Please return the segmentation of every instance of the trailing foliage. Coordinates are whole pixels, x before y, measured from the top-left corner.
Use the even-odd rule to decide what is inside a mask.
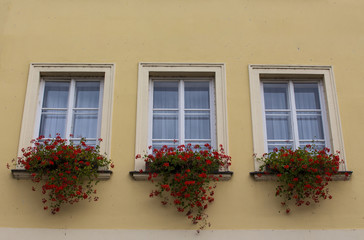
[[[329,193],[328,183],[332,180],[332,176],[338,172],[341,161],[338,152],[334,154],[327,148],[318,151],[314,146],[306,145],[303,149],[299,148],[295,150],[283,147],[280,149],[275,148],[273,152],[263,154],[261,158],[256,159],[261,162],[260,171],[264,170],[268,173],[272,173],[276,174],[278,184],[276,188],[276,196],[281,196],[284,200],[281,204],[286,207],[286,212],[289,213],[290,209],[287,203],[291,200],[295,201],[295,206],[308,205],[312,203],[318,203],[320,198],[321,199],[333,198]]]
[[[86,140],[82,138],[79,144],[63,139],[59,135],[54,139],[46,139],[42,136],[30,142],[34,145],[22,150],[23,156],[18,158],[18,164],[22,164],[27,172],[31,172],[32,181],[36,183],[41,182],[41,189],[43,194],[49,197],[41,199],[44,205],[44,210],[50,209],[53,214],[57,213],[60,209],[61,205],[67,203],[71,204],[79,202],[80,200],[87,199],[97,201],[95,185],[97,184],[97,171],[99,167],[107,166],[112,162],[100,153],[100,148],[98,145],[95,147],[86,145]],[[31,187],[35,192],[35,186]],[[113,167],[113,163],[109,166]]]
[[[226,168],[230,165],[231,157],[225,154],[223,147],[220,144],[220,151],[213,150],[209,144],[205,144],[203,148],[198,145],[192,147],[190,143],[187,146],[181,145],[176,148],[171,148],[164,146],[160,149],[154,149],[152,154],[146,155],[144,157],[149,175],[148,180],[155,183],[156,189],[150,193],[150,197],[158,196],[162,198],[161,202],[164,206],[168,203],[174,206],[178,212],[182,212],[195,224],[200,223],[200,229],[206,228],[206,225],[211,225],[207,221],[207,214],[203,211],[215,200],[214,198],[216,183],[222,176],[218,174],[219,168]],[[141,157],[138,154],[136,158]]]

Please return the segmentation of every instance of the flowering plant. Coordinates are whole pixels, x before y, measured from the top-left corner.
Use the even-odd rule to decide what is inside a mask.
[[[158,196],[162,198],[161,204],[165,205],[168,203],[175,206],[178,212],[184,212],[188,218],[195,224],[200,223],[200,229],[203,229],[206,225],[210,225],[207,221],[207,214],[203,212],[214,199],[214,190],[216,187],[216,183],[222,176],[218,174],[219,167],[228,167],[231,163],[231,157],[225,154],[223,147],[220,144],[220,151],[213,150],[209,144],[205,144],[203,148],[198,145],[192,146],[189,143],[187,146],[181,145],[175,148],[164,146],[160,149],[154,149],[153,154],[145,155],[143,160],[146,162],[147,170],[150,171],[148,180],[155,183],[156,189],[150,193],[150,197]],[[142,157],[138,154],[136,158]]]
[[[60,206],[65,203],[73,204],[85,199],[97,201],[99,197],[93,196],[97,192],[94,188],[98,181],[96,179],[98,175],[97,171],[99,167],[107,166],[111,163],[110,167],[114,167],[111,161],[104,156],[100,154],[99,147],[87,146],[83,137],[77,145],[71,141],[67,144],[67,139],[62,139],[59,135],[54,139],[46,139],[42,136],[30,142],[34,145],[22,150],[23,156],[18,158],[18,164],[22,164],[27,172],[31,173],[32,181],[36,183],[42,182],[41,190],[43,194],[48,194],[48,198],[43,198],[42,201],[45,205],[44,210],[50,209],[53,215],[60,210]],[[35,191],[34,185],[31,190]]]
[[[296,206],[309,205],[312,203],[318,203],[320,198],[322,199],[333,198],[329,193],[328,184],[332,179],[330,178],[339,171],[339,166],[342,161],[339,156],[339,151],[336,154],[330,153],[330,149],[326,148],[318,150],[313,146],[307,144],[304,148],[300,148],[293,150],[283,147],[279,151],[276,147],[273,152],[263,154],[263,157],[256,159],[263,163],[260,167],[261,172],[266,169],[265,173],[275,173],[278,179],[278,185],[276,188],[276,196],[283,197],[284,201],[281,203],[286,209],[286,213],[291,212],[287,201],[293,200]]]

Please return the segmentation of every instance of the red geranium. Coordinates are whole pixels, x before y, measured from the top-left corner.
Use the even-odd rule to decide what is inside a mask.
[[[107,166],[112,162],[104,156],[100,154],[100,147],[87,146],[85,139],[81,139],[79,144],[75,144],[71,141],[64,139],[58,135],[53,139],[46,139],[42,136],[30,142],[34,145],[22,150],[23,156],[18,158],[18,163],[24,166],[26,170],[31,173],[32,181],[36,183],[43,182],[41,189],[43,194],[48,194],[48,202],[44,197],[42,201],[45,205],[44,210],[50,209],[54,214],[59,211],[61,205],[67,203],[72,204],[84,199],[92,199],[97,200],[97,197],[92,198],[92,194],[96,193],[94,187],[97,183],[97,168]]]
[[[209,203],[213,202],[214,188],[221,175],[216,177],[210,173],[218,171],[220,167],[226,169],[230,165],[231,157],[225,154],[224,150],[221,145],[220,151],[214,151],[209,144],[205,144],[203,149],[200,145],[191,146],[189,143],[187,146],[181,145],[176,148],[172,148],[164,146],[160,149],[154,149],[152,154],[147,154],[143,157],[150,172],[151,172],[148,179],[156,184],[157,190],[153,190],[150,196],[157,196],[156,191],[161,194],[157,195],[164,200],[160,202],[164,205],[168,202],[177,206],[177,212],[186,212],[186,216],[194,223],[201,223],[200,228],[203,228],[208,225],[207,216],[204,212]]]
[[[334,154],[327,148],[320,150],[311,145],[306,145],[305,147],[294,150],[287,148],[276,149],[272,152],[264,154],[262,157],[257,159],[263,163],[259,169],[262,171],[267,168],[278,176],[278,185],[276,188],[276,196],[280,196],[284,198],[284,205],[288,214],[291,211],[288,207],[288,201],[294,200],[296,206],[300,206],[303,204],[310,205],[311,202],[317,203],[320,199],[333,198],[329,193],[328,184],[331,180],[331,176],[337,173],[342,162],[340,159],[338,152]]]

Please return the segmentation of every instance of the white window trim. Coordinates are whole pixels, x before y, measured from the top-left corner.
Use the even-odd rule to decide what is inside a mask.
[[[150,80],[151,73],[175,73],[178,77],[178,73],[185,74],[191,73],[208,74],[214,73],[215,104],[216,124],[216,143],[218,147],[221,143],[224,147],[226,152],[228,152],[228,138],[227,115],[226,88],[225,65],[221,63],[139,63],[138,82],[137,114],[136,119],[136,135],[135,154],[142,154],[146,152],[148,148],[149,119],[150,97],[149,98]],[[135,171],[139,171],[140,169],[145,170],[145,163],[141,158],[135,160]]]
[[[69,140],[73,140],[80,139],[76,136],[72,137],[69,136],[72,134],[72,123],[71,125],[72,118],[72,114],[74,107],[75,100],[76,82],[95,82],[95,81],[100,83],[99,96],[99,102],[97,110],[98,112],[98,117],[96,134],[96,138],[92,138],[97,141],[100,135],[101,124],[102,116],[102,110],[104,78],[102,77],[96,77],[91,79],[83,77],[41,77],[38,106],[37,109],[38,109],[35,124],[34,138],[38,137],[38,133],[40,132],[42,111],[43,107],[44,95],[45,86],[47,81],[69,81],[70,83],[66,119],[67,117],[66,123],[67,122],[65,131],[65,135]],[[49,138],[46,135],[45,138]],[[86,140],[90,140],[89,138]]]
[[[35,130],[39,128],[35,125],[38,124],[37,119],[38,105],[40,100],[39,95],[42,74],[61,74],[63,73],[67,76],[73,73],[76,74],[80,73],[99,74],[104,74],[104,81],[102,109],[102,115],[100,131],[100,136],[103,140],[100,146],[100,151],[107,154],[110,158],[111,150],[111,141],[112,113],[113,95],[115,64],[87,64],[71,63],[67,64],[49,63],[31,63],[30,65],[28,81],[24,107],[22,123],[18,148],[18,156],[22,155],[21,149],[28,146],[36,134]],[[16,167],[22,169],[20,165]]]
[[[207,81],[209,84],[209,100],[210,108],[208,109],[210,113],[210,133],[213,133],[208,141],[211,141],[210,145],[217,148],[216,141],[216,137],[214,133],[216,133],[215,108],[215,98],[214,77],[150,77],[150,88],[149,92],[150,96],[149,107],[149,129],[148,146],[151,146],[153,141],[152,136],[153,130],[152,132],[153,124],[153,91],[154,81],[178,81],[178,96],[179,100],[178,113],[179,117],[178,118],[179,138],[175,139],[181,144],[185,144],[185,120],[184,96],[184,83],[187,81]]]
[[[260,156],[265,152],[265,137],[264,112],[263,99],[261,89],[261,80],[260,76],[264,74],[270,74],[280,76],[308,75],[308,77],[313,76],[322,76],[322,80],[326,111],[327,124],[328,124],[329,139],[331,151],[340,151],[340,155],[344,160],[345,158],[344,146],[338,105],[336,88],[334,78],[333,70],[332,66],[302,66],[280,65],[249,65],[249,74],[250,88],[251,106],[253,142],[254,153]],[[346,161],[340,167],[340,171],[346,171]],[[255,170],[258,171],[261,163],[255,161]]]
[[[289,108],[291,120],[292,142],[293,145],[296,149],[300,144],[300,140],[298,134],[297,111],[295,104],[294,88],[294,84],[300,81],[305,82],[313,82],[318,84],[318,88],[320,101],[320,113],[322,118],[324,138],[324,143],[326,147],[331,148],[331,144],[330,142],[328,126],[327,127],[326,103],[324,98],[325,92],[324,94],[324,89],[322,81],[308,78],[304,79],[295,79],[293,76],[292,79],[284,80],[279,79],[277,80],[273,80],[268,78],[268,80],[261,80],[261,93],[263,109],[263,116],[265,147],[264,151],[268,153],[268,141],[267,136],[266,117],[266,113],[267,109],[265,109],[264,98],[264,83],[275,83],[273,82],[286,83],[288,86],[288,90]]]

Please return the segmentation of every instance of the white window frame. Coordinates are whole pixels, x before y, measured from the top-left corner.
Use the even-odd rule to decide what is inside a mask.
[[[178,126],[179,138],[175,139],[180,145],[185,144],[185,115],[184,100],[185,102],[184,93],[184,83],[187,81],[204,81],[209,82],[209,102],[210,108],[208,109],[210,112],[210,130],[211,138],[207,141],[211,141],[211,146],[217,149],[216,140],[216,136],[215,106],[215,102],[214,83],[213,78],[203,77],[195,78],[187,77],[150,77],[150,88],[149,92],[150,96],[149,107],[149,125],[148,130],[149,128],[148,146],[152,146],[153,126],[153,101],[154,101],[153,97],[154,81],[178,81],[178,93],[179,103],[177,111],[178,111]],[[195,108],[190,110],[196,110]],[[200,110],[206,110],[205,108]],[[199,141],[203,141],[203,139]]]
[[[96,142],[100,135],[102,115],[102,111],[103,91],[104,81],[103,77],[91,77],[43,77],[41,78],[39,95],[38,108],[35,124],[34,138],[38,137],[41,125],[41,119],[43,107],[44,95],[45,85],[47,81],[55,82],[59,81],[66,82],[70,82],[68,100],[68,104],[67,108],[65,136],[64,137],[70,140],[81,140],[77,136],[71,137],[70,136],[72,133],[73,115],[72,113],[75,108],[74,106],[75,100],[76,82],[99,82],[100,84],[99,96],[98,115],[96,134],[97,137],[94,139]],[[48,135],[43,137],[48,138]],[[53,138],[56,136],[50,136]]]
[[[288,100],[289,107],[287,110],[290,114],[292,141],[293,148],[298,148],[300,145],[300,141],[298,133],[297,110],[296,108],[294,90],[294,84],[298,82],[307,83],[316,83],[318,86],[319,97],[320,103],[320,110],[315,110],[320,112],[322,119],[321,121],[323,129],[325,147],[331,148],[331,145],[329,137],[329,132],[327,122],[326,109],[324,97],[323,85],[321,80],[316,80],[313,78],[299,79],[295,79],[291,76],[289,80],[281,79],[274,80],[270,79],[261,79],[261,92],[263,108],[264,109],[263,114],[265,147],[264,151],[268,153],[268,142],[266,122],[266,112],[270,110],[265,109],[264,92],[264,83],[280,83],[287,84],[288,88],[288,96],[289,102]],[[275,139],[270,141],[276,141]],[[314,111],[313,109],[309,111]],[[307,141],[312,141],[311,139]]]
[[[150,143],[149,137],[151,132],[150,129],[150,116],[151,100],[150,102],[151,77],[159,74],[168,74],[168,76],[177,77],[186,77],[190,76],[198,78],[199,76],[206,77],[213,75],[215,103],[216,139],[216,146],[223,145],[227,153],[228,151],[228,138],[227,115],[226,88],[225,65],[221,63],[139,63],[138,82],[137,117],[136,115],[136,132],[135,155],[146,153],[147,150]],[[145,162],[139,158],[135,160],[135,171],[145,170]]]
[[[321,77],[322,93],[321,101],[323,101],[325,106],[325,110],[322,115],[324,124],[326,119],[326,126],[324,126],[325,142],[327,142],[332,152],[333,151],[340,151],[340,156],[345,159],[344,145],[343,140],[337,97],[333,71],[332,66],[302,66],[280,65],[249,65],[249,73],[252,121],[253,143],[254,153],[260,156],[266,151],[265,118],[262,85],[262,76],[270,76],[277,77],[277,81],[281,81],[280,77],[291,77],[296,81],[302,78],[302,81],[307,82],[311,77],[313,81]],[[346,171],[346,162],[340,165],[340,171]],[[255,161],[255,170],[258,171],[261,163]]]
[[[22,123],[18,148],[18,156],[22,155],[22,148],[29,146],[30,142],[39,132],[39,107],[42,101],[41,95],[43,94],[41,85],[43,75],[48,76],[68,76],[84,74],[88,76],[96,76],[103,75],[103,91],[101,96],[102,98],[102,115],[100,127],[100,137],[104,140],[100,146],[100,151],[107,154],[110,158],[111,152],[111,138],[112,116],[113,93],[114,81],[114,74],[115,68],[114,64],[78,64],[38,63],[31,63],[30,65],[28,81],[24,107]],[[22,165],[18,165],[17,168],[22,169]]]

